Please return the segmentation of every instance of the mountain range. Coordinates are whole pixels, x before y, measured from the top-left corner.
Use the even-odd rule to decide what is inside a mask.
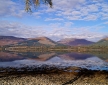
[[[22,42],[17,43],[17,45],[28,46],[45,46],[43,45],[50,46],[56,46],[57,44],[57,43],[50,39],[46,37],[38,37],[36,38],[29,38],[26,40]]]
[[[94,42],[89,41],[84,39],[80,39],[70,38],[65,38],[67,39],[63,39],[57,42],[65,45],[74,46],[81,46],[93,44]]]
[[[20,38],[12,36],[0,36],[0,46],[10,45],[14,45],[15,47],[15,45],[26,46],[45,46],[43,45],[48,46],[59,46],[63,45],[67,46],[65,45],[70,46],[79,46],[94,45],[103,45],[101,46],[105,45],[108,46],[108,38],[105,38],[99,41],[94,43],[94,42],[86,40],[87,39],[82,39],[70,38],[66,38],[56,42],[46,37],[42,37],[30,38]]]
[[[0,36],[0,46],[2,46],[14,44],[21,42],[28,40],[24,38],[19,38],[11,36]]]
[[[16,46],[15,45],[19,46],[17,45],[22,46],[44,46],[42,45],[51,46],[62,45],[46,37],[42,37],[30,38],[22,38],[10,36],[0,36],[0,46],[12,45]]]

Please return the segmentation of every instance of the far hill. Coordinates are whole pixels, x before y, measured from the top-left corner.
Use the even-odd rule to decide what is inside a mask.
[[[50,39],[46,37],[39,37],[35,38],[30,38],[26,41],[21,42],[15,45],[29,46],[54,46],[59,45],[57,43]]]
[[[92,45],[99,46],[108,46],[108,38],[103,38],[105,39],[102,39],[94,44]]]
[[[46,37],[38,37],[36,38],[29,38],[28,40],[32,41],[36,41],[41,44],[48,45],[52,45],[53,46],[57,45],[57,43],[50,39]]]
[[[67,39],[63,39],[59,41],[58,42],[58,43],[71,46],[83,46],[92,44],[95,43],[84,39],[80,39],[70,38],[65,38]]]
[[[30,38],[20,38],[12,36],[0,36],[0,46],[8,46],[6,45],[10,46],[8,45],[15,46],[65,46],[62,44],[60,44],[46,37],[42,37]]]
[[[27,39],[21,38],[10,36],[0,36],[0,46],[2,46],[14,44],[25,41]]]

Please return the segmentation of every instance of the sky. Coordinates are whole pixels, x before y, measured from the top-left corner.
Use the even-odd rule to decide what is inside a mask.
[[[53,2],[53,8],[50,8],[49,5],[46,5],[42,3],[41,2],[40,6],[35,9],[32,6],[32,13],[28,13],[23,9],[25,9],[25,5],[24,0],[0,0],[0,35],[7,36],[12,36],[26,38],[32,38],[44,36],[52,39],[56,41],[66,38],[71,38],[86,39],[92,41],[97,41],[103,38],[108,37],[108,0],[52,0]]]

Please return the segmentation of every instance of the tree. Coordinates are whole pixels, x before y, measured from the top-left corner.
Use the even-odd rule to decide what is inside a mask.
[[[25,9],[27,12],[31,12],[31,7],[33,6],[36,7],[34,6],[39,6],[40,3],[43,2],[46,4],[49,4],[50,7],[52,7],[52,0],[26,0],[25,3]]]

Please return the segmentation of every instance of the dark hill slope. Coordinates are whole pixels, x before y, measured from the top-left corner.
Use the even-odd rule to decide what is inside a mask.
[[[94,42],[89,41],[84,39],[80,39],[70,38],[65,38],[67,39],[63,39],[57,42],[65,45],[74,46],[81,46],[93,44]]]
[[[14,44],[25,41],[27,39],[21,38],[10,36],[0,36],[0,46],[9,45]]]

